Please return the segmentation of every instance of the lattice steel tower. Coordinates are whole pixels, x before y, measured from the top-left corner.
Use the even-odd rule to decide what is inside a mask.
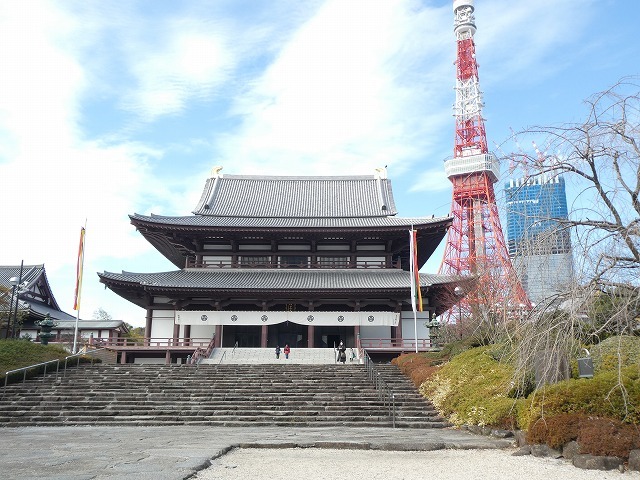
[[[474,12],[474,0],[453,0],[454,30],[457,43],[456,78],[454,114],[456,123],[454,156],[444,162],[445,172],[453,185],[452,212],[454,219],[449,231],[440,273],[456,275],[471,275],[479,277],[478,286],[445,315],[446,321],[475,313],[481,308],[504,306],[511,309],[530,307],[530,303],[515,274],[506,247],[498,213],[493,185],[499,179],[499,162],[488,150],[482,110],[482,96],[479,86],[478,69],[473,38],[476,31]]]

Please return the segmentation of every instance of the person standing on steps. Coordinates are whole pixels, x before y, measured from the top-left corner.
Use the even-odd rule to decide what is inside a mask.
[[[283,351],[285,355],[285,359],[288,359],[289,357],[290,352],[290,348],[288,344],[285,344]]]
[[[345,364],[346,360],[346,347],[343,341],[341,340],[338,347],[338,361],[344,364]]]
[[[276,346],[275,351],[276,359],[279,359],[281,350],[279,346],[280,345]]]

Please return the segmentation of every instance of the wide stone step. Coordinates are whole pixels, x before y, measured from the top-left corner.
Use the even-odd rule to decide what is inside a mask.
[[[374,388],[362,365],[288,365],[202,366],[197,368],[184,366],[145,366],[133,365],[84,367],[70,370],[61,375],[35,379],[9,386],[0,397],[0,426],[52,425],[210,425],[232,426],[255,425],[314,426],[392,426],[389,406]],[[397,368],[384,373],[385,382],[394,390],[397,426],[432,428],[446,426],[430,404],[400,374]]]

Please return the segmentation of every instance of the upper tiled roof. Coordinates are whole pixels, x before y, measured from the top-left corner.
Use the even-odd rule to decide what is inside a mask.
[[[155,273],[135,273],[127,272],[117,273],[105,272],[99,275],[104,283],[121,282],[159,288],[198,290],[206,289],[227,290],[273,290],[296,291],[305,290],[336,291],[368,289],[410,289],[410,272],[398,269],[343,269],[339,270],[327,269],[185,269],[174,271]],[[460,281],[458,277],[443,275],[420,274],[420,282],[423,287]]]
[[[193,213],[199,215],[228,217],[281,218],[325,218],[382,217],[392,215],[397,213],[389,180],[372,176],[326,177],[247,176],[225,175],[208,178],[200,200]]]
[[[285,229],[306,228],[355,228],[402,227],[428,225],[433,225],[450,221],[451,217],[416,217],[412,218],[394,217],[349,217],[327,218],[282,218],[244,217],[224,217],[197,215],[189,216],[176,216],[144,215],[134,214],[129,218],[136,220],[157,224],[192,227],[261,228],[281,228]]]

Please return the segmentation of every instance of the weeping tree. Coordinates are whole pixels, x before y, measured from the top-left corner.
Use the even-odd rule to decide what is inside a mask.
[[[575,279],[561,291],[537,305],[526,322],[522,322],[514,334],[518,342],[518,363],[522,378],[535,362],[535,356],[543,351],[546,358],[560,357],[577,352],[586,344],[596,343],[612,335],[640,335],[640,77],[625,77],[612,87],[585,100],[587,111],[584,121],[553,126],[533,127],[516,135],[520,144],[526,139],[545,142],[545,152],[535,151],[531,155],[520,152],[511,156],[511,160],[527,178],[553,179],[562,175],[574,200],[569,207],[569,219],[554,218],[554,228],[571,234]],[[545,253],[543,244],[537,246],[537,252]],[[552,378],[557,372],[547,372]]]

